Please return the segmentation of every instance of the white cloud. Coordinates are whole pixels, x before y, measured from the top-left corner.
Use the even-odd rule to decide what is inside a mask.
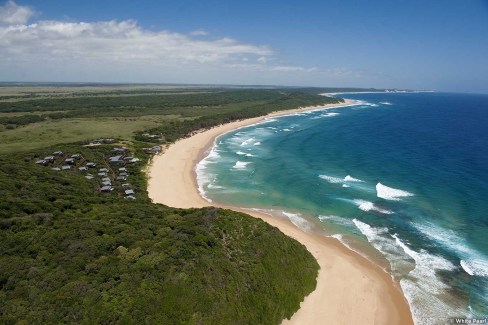
[[[190,34],[190,35],[195,36],[207,36],[209,33],[206,31],[202,29],[200,29],[198,30],[192,31]]]
[[[270,47],[244,43],[230,38],[220,38],[209,40],[202,40],[197,37],[208,34],[203,30],[197,30],[188,35],[164,30],[160,31],[152,31],[143,28],[134,20],[90,22],[72,22],[48,20],[27,24],[28,19],[35,13],[30,7],[20,6],[9,0],[4,6],[0,6],[0,55],[5,61],[24,62],[34,61],[41,62],[64,62],[75,59],[77,65],[84,61],[92,64],[97,61],[134,63],[138,60],[143,60],[149,63],[168,65],[197,63],[204,64],[220,64],[241,61],[243,57],[249,57],[255,60],[258,57],[274,55]]]
[[[205,30],[199,29],[187,34],[163,30],[145,29],[134,20],[87,22],[45,20],[28,22],[36,12],[28,7],[20,6],[10,1],[0,7],[0,63],[1,79],[7,81],[13,80],[78,81],[135,82],[228,83],[242,84],[247,83],[278,83],[289,84],[311,82],[321,74],[332,76],[340,74],[344,75],[346,71],[320,71],[314,67],[304,67],[297,65],[284,65],[269,46],[245,43],[228,37],[210,38]]]
[[[317,71],[317,68],[315,67],[310,68],[306,68],[299,66],[286,66],[282,65],[280,66],[275,66],[271,68],[272,71],[287,72],[313,72]]]
[[[30,7],[24,6],[18,6],[14,2],[10,0],[4,5],[0,7],[0,25],[7,25],[24,24],[34,15],[34,11]]]
[[[272,51],[268,47],[242,43],[230,38],[223,38],[212,40],[198,40],[182,34],[168,31],[153,32],[142,28],[133,20],[124,21],[109,21],[89,23],[79,22],[43,21],[28,25],[13,25],[0,27],[0,54],[4,57],[11,57],[18,60],[23,59],[49,60],[64,59],[117,61],[150,60],[184,63],[192,62],[207,63],[216,63],[237,60],[244,55],[252,55],[257,56],[272,55]]]

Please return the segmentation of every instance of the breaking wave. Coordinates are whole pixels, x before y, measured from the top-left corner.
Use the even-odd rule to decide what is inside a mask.
[[[321,114],[317,116],[312,117],[311,119],[319,119],[328,117],[332,117],[340,115],[340,113],[333,112],[329,112],[327,113]]]
[[[393,214],[394,212],[390,210],[385,209],[378,207],[372,202],[364,200],[359,199],[355,199],[354,201],[353,199],[354,204],[357,205],[360,210],[367,212],[371,211],[375,211],[384,214]]]
[[[342,183],[343,181],[343,179],[331,176],[325,175],[319,175],[319,178],[323,179],[330,183],[336,184],[337,183]]]
[[[432,254],[424,250],[416,251],[409,247],[406,243],[401,240],[397,234],[390,234],[388,228],[384,227],[381,228],[373,227],[361,221],[354,219],[353,221],[356,226],[372,245],[382,253],[390,262],[393,274],[400,278],[400,284],[405,295],[410,305],[415,324],[425,325],[429,325],[438,323],[440,318],[448,311],[452,311],[453,307],[442,300],[442,296],[450,287],[441,280],[437,275],[437,271],[451,271],[456,268],[451,262],[440,256]],[[462,306],[454,306],[455,310],[462,314]],[[407,275],[402,275],[407,271]]]
[[[246,140],[241,143],[240,146],[246,146],[256,141],[255,140],[254,138],[250,138]]]
[[[377,183],[376,188],[377,193],[377,197],[389,200],[399,201],[401,197],[405,197],[414,196],[414,194],[409,192],[398,189],[395,189],[384,185],[380,183]]]
[[[343,187],[350,187],[350,184],[348,185],[345,183],[363,183],[364,181],[351,177],[353,176],[347,175],[346,177],[342,178],[327,175],[323,174],[318,176],[320,177],[319,178],[323,179],[330,183],[335,184],[343,184]]]
[[[301,229],[305,230],[309,230],[313,227],[312,226],[307,220],[300,216],[300,214],[282,211],[282,214],[288,218],[294,225]]]
[[[250,162],[245,162],[237,161],[233,167],[231,168],[238,169],[245,169]]]
[[[413,226],[430,239],[433,240],[457,255],[460,260],[460,265],[466,273],[472,276],[477,276],[488,277],[488,258],[479,252],[469,246],[465,239],[456,234],[454,231],[430,224],[426,224],[414,223]]]
[[[241,151],[237,151],[236,154],[239,155],[249,157],[255,157],[255,155]]]
[[[352,176],[348,175],[344,178],[345,183],[346,182],[365,182],[359,179],[353,178]]]

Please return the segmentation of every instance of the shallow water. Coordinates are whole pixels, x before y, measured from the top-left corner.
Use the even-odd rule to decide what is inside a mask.
[[[323,225],[323,234],[338,238],[354,249],[369,244],[390,262],[391,272],[400,283],[410,304],[416,324],[444,324],[449,317],[474,317],[488,314],[488,169],[488,96],[438,93],[410,93],[406,94],[375,94],[343,95],[347,98],[360,100],[359,105],[298,114],[270,119],[264,123],[240,129],[218,138],[210,154],[197,167],[200,190],[208,199],[242,207],[271,209],[284,215],[299,227],[308,228],[311,219]],[[379,261],[376,255],[365,253],[369,257]]]

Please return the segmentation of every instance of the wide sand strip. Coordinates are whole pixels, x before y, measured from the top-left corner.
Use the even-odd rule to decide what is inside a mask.
[[[273,217],[265,214],[239,208],[219,205],[222,207],[245,212],[259,218],[276,227],[285,234],[299,241],[313,254],[320,266],[317,282],[317,288],[302,302],[300,310],[295,313],[291,320],[285,320],[282,324],[389,324],[413,324],[412,318],[408,304],[399,287],[388,274],[368,260],[346,248],[337,240],[301,230],[287,220]],[[154,202],[180,208],[202,207],[211,205],[199,195],[196,179],[195,166],[205,155],[212,146],[216,137],[234,129],[262,121],[265,117],[259,117],[230,123],[207,130],[178,141],[167,149],[163,154],[155,156],[148,170],[149,177],[148,188],[149,196]],[[267,117],[289,114],[295,112],[312,110],[319,107],[307,107],[305,108],[270,114]],[[338,105],[328,105],[329,108],[353,104],[352,100]]]

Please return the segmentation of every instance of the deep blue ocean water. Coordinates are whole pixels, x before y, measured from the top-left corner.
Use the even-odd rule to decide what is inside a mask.
[[[243,128],[221,136],[208,156],[197,167],[200,190],[208,199],[237,206],[262,209],[278,217],[287,217],[299,227],[317,230],[317,224],[324,235],[334,237],[381,265],[383,260],[392,274],[399,282],[410,304],[416,324],[444,324],[449,317],[480,317],[488,314],[488,95],[436,93],[377,93],[340,95],[345,98],[359,100],[357,105],[269,119],[264,123]]]

